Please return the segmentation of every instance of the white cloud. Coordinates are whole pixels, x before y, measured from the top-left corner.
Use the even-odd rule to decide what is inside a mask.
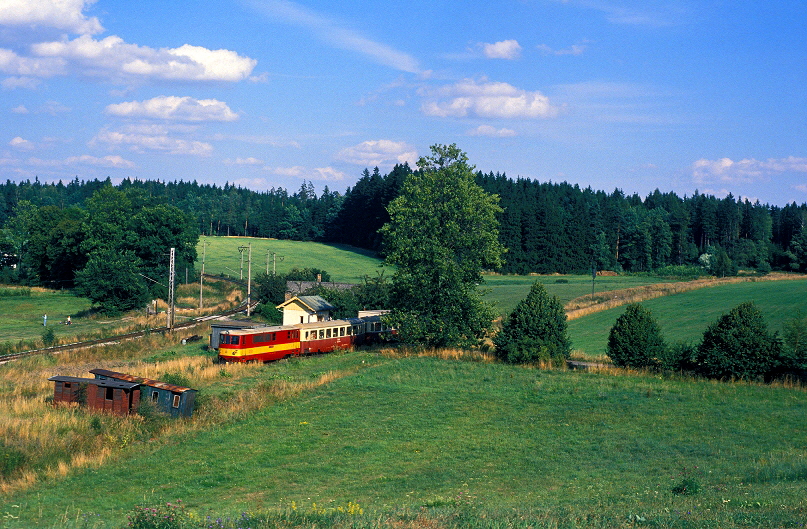
[[[693,180],[697,183],[706,183],[718,181],[733,182],[744,182],[748,183],[768,179],[771,175],[788,172],[798,172],[803,173],[807,172],[807,158],[789,156],[791,157],[778,159],[770,158],[765,161],[753,159],[743,159],[736,162],[728,158],[723,158],[716,160],[700,159],[693,163],[692,170]]]
[[[29,112],[27,108],[23,105],[17,105],[19,106],[13,108],[10,112],[17,114],[28,114]]]
[[[36,158],[30,158],[26,161],[29,165],[43,167],[59,167],[75,165],[83,165],[100,167],[105,168],[122,168],[126,169],[136,167],[134,163],[117,155],[111,155],[99,158],[91,155],[82,155],[69,157],[63,160],[47,160]]]
[[[254,8],[270,16],[278,18],[288,23],[307,28],[313,32],[318,38],[339,48],[360,53],[380,64],[402,71],[412,73],[422,73],[416,59],[385,44],[373,41],[353,30],[344,28],[336,21],[326,17],[312,10],[288,0],[253,0],[252,4]]]
[[[331,167],[317,168],[310,169],[300,166],[294,166],[292,167],[279,167],[271,168],[267,167],[266,169],[274,174],[282,176],[300,178],[304,180],[329,181],[340,181],[346,178],[346,174]]]
[[[0,4],[0,25],[31,27],[48,27],[66,31],[77,34],[96,34],[104,31],[97,17],[88,17],[83,14],[84,10],[96,1],[94,0],[4,0]]]
[[[22,57],[13,51],[8,49],[0,48],[0,72],[12,75],[21,76],[21,79],[31,77],[49,77],[65,73],[66,62],[60,58],[36,58]],[[26,81],[29,85],[31,81]]]
[[[21,88],[24,89],[35,90],[39,85],[41,80],[30,77],[19,77],[13,76],[7,78],[0,82],[0,86],[6,90],[12,90]]]
[[[560,110],[549,102],[549,98],[537,91],[531,92],[517,88],[507,83],[482,80],[478,82],[469,78],[424,94],[431,100],[424,103],[421,107],[422,112],[428,115],[442,117],[465,117],[469,115],[491,118],[548,118],[556,116]]]
[[[263,165],[265,161],[252,157],[246,157],[248,158],[244,158],[226,159],[222,162],[227,165]]]
[[[166,129],[139,130],[135,128],[118,131],[103,129],[90,141],[90,145],[99,144],[105,144],[111,147],[126,147],[135,152],[155,151],[173,154],[204,156],[209,156],[214,148],[208,143],[171,137]]]
[[[488,125],[481,125],[476,128],[468,131],[468,135],[473,136],[507,137],[513,137],[517,135],[515,131],[510,129],[505,128],[497,129],[495,127]]]
[[[516,59],[520,56],[522,48],[516,40],[511,39],[494,43],[483,43],[482,47],[485,57],[493,59],[506,59],[511,60]]]
[[[18,136],[14,138],[9,142],[10,146],[16,149],[28,151],[35,149],[35,145],[31,142],[22,138]]]
[[[369,167],[377,166],[382,167],[392,166],[396,164],[402,164],[406,162],[411,166],[415,166],[417,159],[417,153],[415,148],[405,142],[397,142],[389,140],[370,140],[341,150],[337,155],[338,158],[353,164]]]
[[[537,45],[537,48],[547,55],[555,55],[559,56],[564,55],[571,55],[576,56],[580,55],[585,52],[587,47],[584,45],[579,45],[577,44],[573,45],[569,48],[556,50],[552,48],[545,44]]]
[[[150,79],[206,81],[240,81],[248,78],[257,63],[254,59],[242,57],[233,51],[223,49],[213,50],[187,44],[177,48],[165,48],[157,49],[125,43],[120,37],[112,36],[97,40],[87,35],[83,35],[75,39],[39,43],[32,46],[34,53],[40,57],[61,60],[73,65],[84,75],[93,76],[112,77],[118,81],[131,78]],[[2,68],[2,55],[0,55],[0,68]]]
[[[106,107],[106,112],[113,115],[124,117],[143,117],[170,120],[175,120],[196,122],[205,121],[234,121],[238,119],[238,115],[231,110],[226,103],[213,99],[198,100],[190,97],[164,96],[159,96],[145,101],[135,101],[112,104]]]

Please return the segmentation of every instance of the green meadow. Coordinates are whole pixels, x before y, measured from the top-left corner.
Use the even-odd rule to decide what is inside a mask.
[[[60,324],[70,315],[74,320],[77,315],[86,313],[91,307],[90,299],[74,297],[69,291],[44,291],[40,289],[23,289],[30,292],[29,296],[12,296],[2,294],[17,290],[10,287],[0,287],[0,344],[7,342],[27,341],[41,338],[42,334],[45,330],[43,316],[47,314],[48,328],[52,329],[56,337],[65,337],[75,336],[77,327]],[[97,330],[101,324],[92,325],[92,330]]]
[[[286,240],[234,237],[201,237],[197,246],[198,257],[196,267],[199,272],[204,256],[206,273],[246,279],[248,270],[248,250],[239,251],[239,247],[247,247],[251,244],[253,277],[262,272],[270,272],[274,270],[279,274],[284,274],[293,268],[317,268],[329,272],[332,281],[339,282],[359,283],[367,276],[371,278],[386,270],[374,253],[349,246]]]
[[[732,308],[746,301],[753,301],[764,317],[770,331],[781,331],[785,322],[800,313],[807,314],[807,279],[797,280],[767,281],[724,284],[661,297],[642,302],[652,313],[657,320],[668,343],[679,342],[698,343],[707,327]],[[593,356],[605,354],[609,332],[616,320],[625,310],[625,306],[587,315],[569,322],[569,329],[573,349]]]
[[[276,400],[256,411],[237,415],[206,431],[191,431],[128,446],[113,460],[96,468],[80,469],[0,498],[1,529],[123,527],[134,505],[162,505],[179,500],[198,523],[192,527],[225,527],[223,520],[259,514],[286,520],[295,512],[324,513],[354,503],[364,510],[347,521],[337,516],[315,516],[304,524],[267,524],[260,527],[338,527],[461,528],[528,527],[579,528],[632,527],[693,528],[802,527],[807,513],[807,420],[807,400],[802,389],[648,376],[620,376],[569,371],[548,371],[461,359],[393,355],[363,351],[295,359],[257,367],[244,379],[222,378],[203,383],[201,406],[215,398],[231,399],[250,388],[265,392],[331,375],[329,382]]]

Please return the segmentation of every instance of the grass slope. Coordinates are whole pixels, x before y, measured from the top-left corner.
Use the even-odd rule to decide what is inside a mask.
[[[549,513],[545,527],[621,527],[635,515],[658,527],[796,527],[807,513],[807,455],[803,441],[807,433],[805,392],[786,388],[632,376],[542,371],[504,365],[421,357],[391,357],[359,352],[309,358],[255,367],[255,383],[259,388],[331,374],[333,381],[213,429],[127,450],[120,460],[1,499],[0,510],[13,515],[0,519],[2,528],[68,526],[83,513],[99,513],[97,527],[122,525],[125,512],[144,501],[179,500],[201,516],[301,505],[342,505],[357,501],[375,520],[399,506],[439,505],[461,496],[482,512]],[[672,489],[688,478],[702,489],[694,496],[672,494]]]
[[[732,308],[745,301],[753,301],[764,317],[770,331],[781,331],[785,321],[795,316],[797,312],[807,313],[807,280],[777,281],[739,283],[720,285],[649,300],[643,303],[658,321],[667,342],[683,342],[698,343],[707,327]],[[575,349],[589,355],[600,355],[605,353],[609,331],[626,307],[619,307],[578,318],[569,322],[569,332]]]
[[[200,271],[203,254],[203,245],[207,242],[205,261],[205,272],[238,278],[242,276],[240,248],[252,244],[252,265],[253,277],[261,272],[272,271],[273,264],[272,253],[277,255],[274,263],[277,273],[282,274],[293,268],[318,268],[329,273],[332,281],[360,283],[365,276],[374,277],[383,269],[381,260],[376,257],[374,253],[349,246],[285,240],[235,237],[201,237],[197,248],[198,258],[196,267]],[[247,278],[247,251],[243,253],[243,277]]]
[[[75,318],[77,314],[87,312],[92,306],[90,299],[74,297],[69,291],[48,291],[40,289],[32,289],[30,297],[12,297],[0,296],[0,343],[7,342],[16,342],[23,340],[40,339],[45,329],[43,325],[43,315],[48,314],[48,326],[54,330],[55,336],[59,337],[76,335],[74,326],[59,325],[59,321],[65,321],[68,315]]]

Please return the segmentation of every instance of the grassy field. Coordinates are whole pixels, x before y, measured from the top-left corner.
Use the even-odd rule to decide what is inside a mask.
[[[160,327],[166,324],[165,314],[146,316],[144,309],[119,316],[109,316],[92,311],[92,303],[89,299],[73,296],[70,291],[58,291],[36,288],[0,287],[0,353],[12,352],[42,347],[42,337],[46,329],[43,325],[43,316],[47,314],[47,329],[52,329],[57,343],[72,343],[149,327]],[[235,300],[240,297],[233,293],[233,284],[228,282],[207,280],[205,284],[205,311],[198,312],[199,284],[178,285],[176,294],[177,306],[177,321],[181,322],[204,313],[229,308],[235,305]],[[17,290],[23,290],[31,294],[26,296],[2,295]],[[158,310],[165,311],[165,302],[159,301]],[[69,315],[73,323],[68,326],[63,323]]]
[[[203,245],[207,242],[205,261],[205,273],[219,274],[237,278],[247,277],[247,252],[243,252],[243,275],[239,248],[252,244],[252,264],[253,276],[273,269],[272,253],[276,253],[275,268],[277,273],[282,274],[293,268],[317,268],[329,272],[332,281],[360,283],[365,276],[374,277],[383,269],[381,261],[371,252],[348,246],[285,240],[233,237],[201,237],[197,248],[198,256],[197,269],[201,269],[201,263],[203,255]]]
[[[565,304],[573,299],[592,294],[592,280],[590,275],[561,275],[519,276],[485,275],[483,287],[490,290],[485,299],[496,304],[499,314],[504,315],[509,314],[522,299],[526,297],[532,285],[537,281],[542,283],[550,295],[558,296],[561,302]],[[662,282],[670,281],[659,277],[645,276],[606,276],[595,278],[593,290],[597,293],[640,286]]]
[[[720,285],[649,300],[643,302],[660,324],[667,342],[681,342],[698,343],[707,326],[713,323],[723,314],[744,301],[753,301],[764,316],[770,331],[781,331],[785,321],[795,316],[798,310],[807,315],[807,279],[797,280],[751,282]],[[568,323],[573,349],[595,356],[605,353],[608,334],[618,316],[624,312],[624,306],[580,317]]]
[[[189,375],[203,391],[202,405],[219,407],[246,393],[269,399],[269,405],[210,422],[211,409],[201,410],[196,418],[207,426],[201,430],[189,424],[159,438],[126,446],[99,466],[92,465],[48,478],[24,492],[10,492],[0,499],[0,527],[10,529],[34,527],[86,527],[87,514],[94,527],[119,527],[135,504],[180,500],[201,519],[264,510],[361,505],[368,521],[384,518],[399,509],[431,508],[435,517],[443,507],[474,509],[482,523],[486,513],[544,520],[532,527],[625,527],[636,516],[656,527],[801,527],[807,508],[807,454],[803,441],[807,433],[804,390],[641,376],[538,370],[467,360],[354,352],[293,360],[232,371],[197,364]],[[137,423],[127,426],[105,422],[96,437],[112,436],[120,446],[122,431],[137,439]],[[697,494],[674,494],[673,489],[686,483]],[[436,527],[425,523],[397,527]]]

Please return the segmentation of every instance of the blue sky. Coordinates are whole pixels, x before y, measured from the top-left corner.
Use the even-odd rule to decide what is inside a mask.
[[[52,181],[109,177],[231,183],[257,190],[281,187],[294,192],[304,181],[342,191],[357,180],[365,167],[389,171],[395,163],[407,161],[412,165],[435,144],[456,143],[478,169],[544,181],[565,181],[604,190],[646,195],[654,190],[736,196],[778,205],[807,202],[807,5],[804,0],[739,2],[680,0],[550,0],[350,2],[254,0],[175,2],[103,0],[0,0],[0,179]]]

